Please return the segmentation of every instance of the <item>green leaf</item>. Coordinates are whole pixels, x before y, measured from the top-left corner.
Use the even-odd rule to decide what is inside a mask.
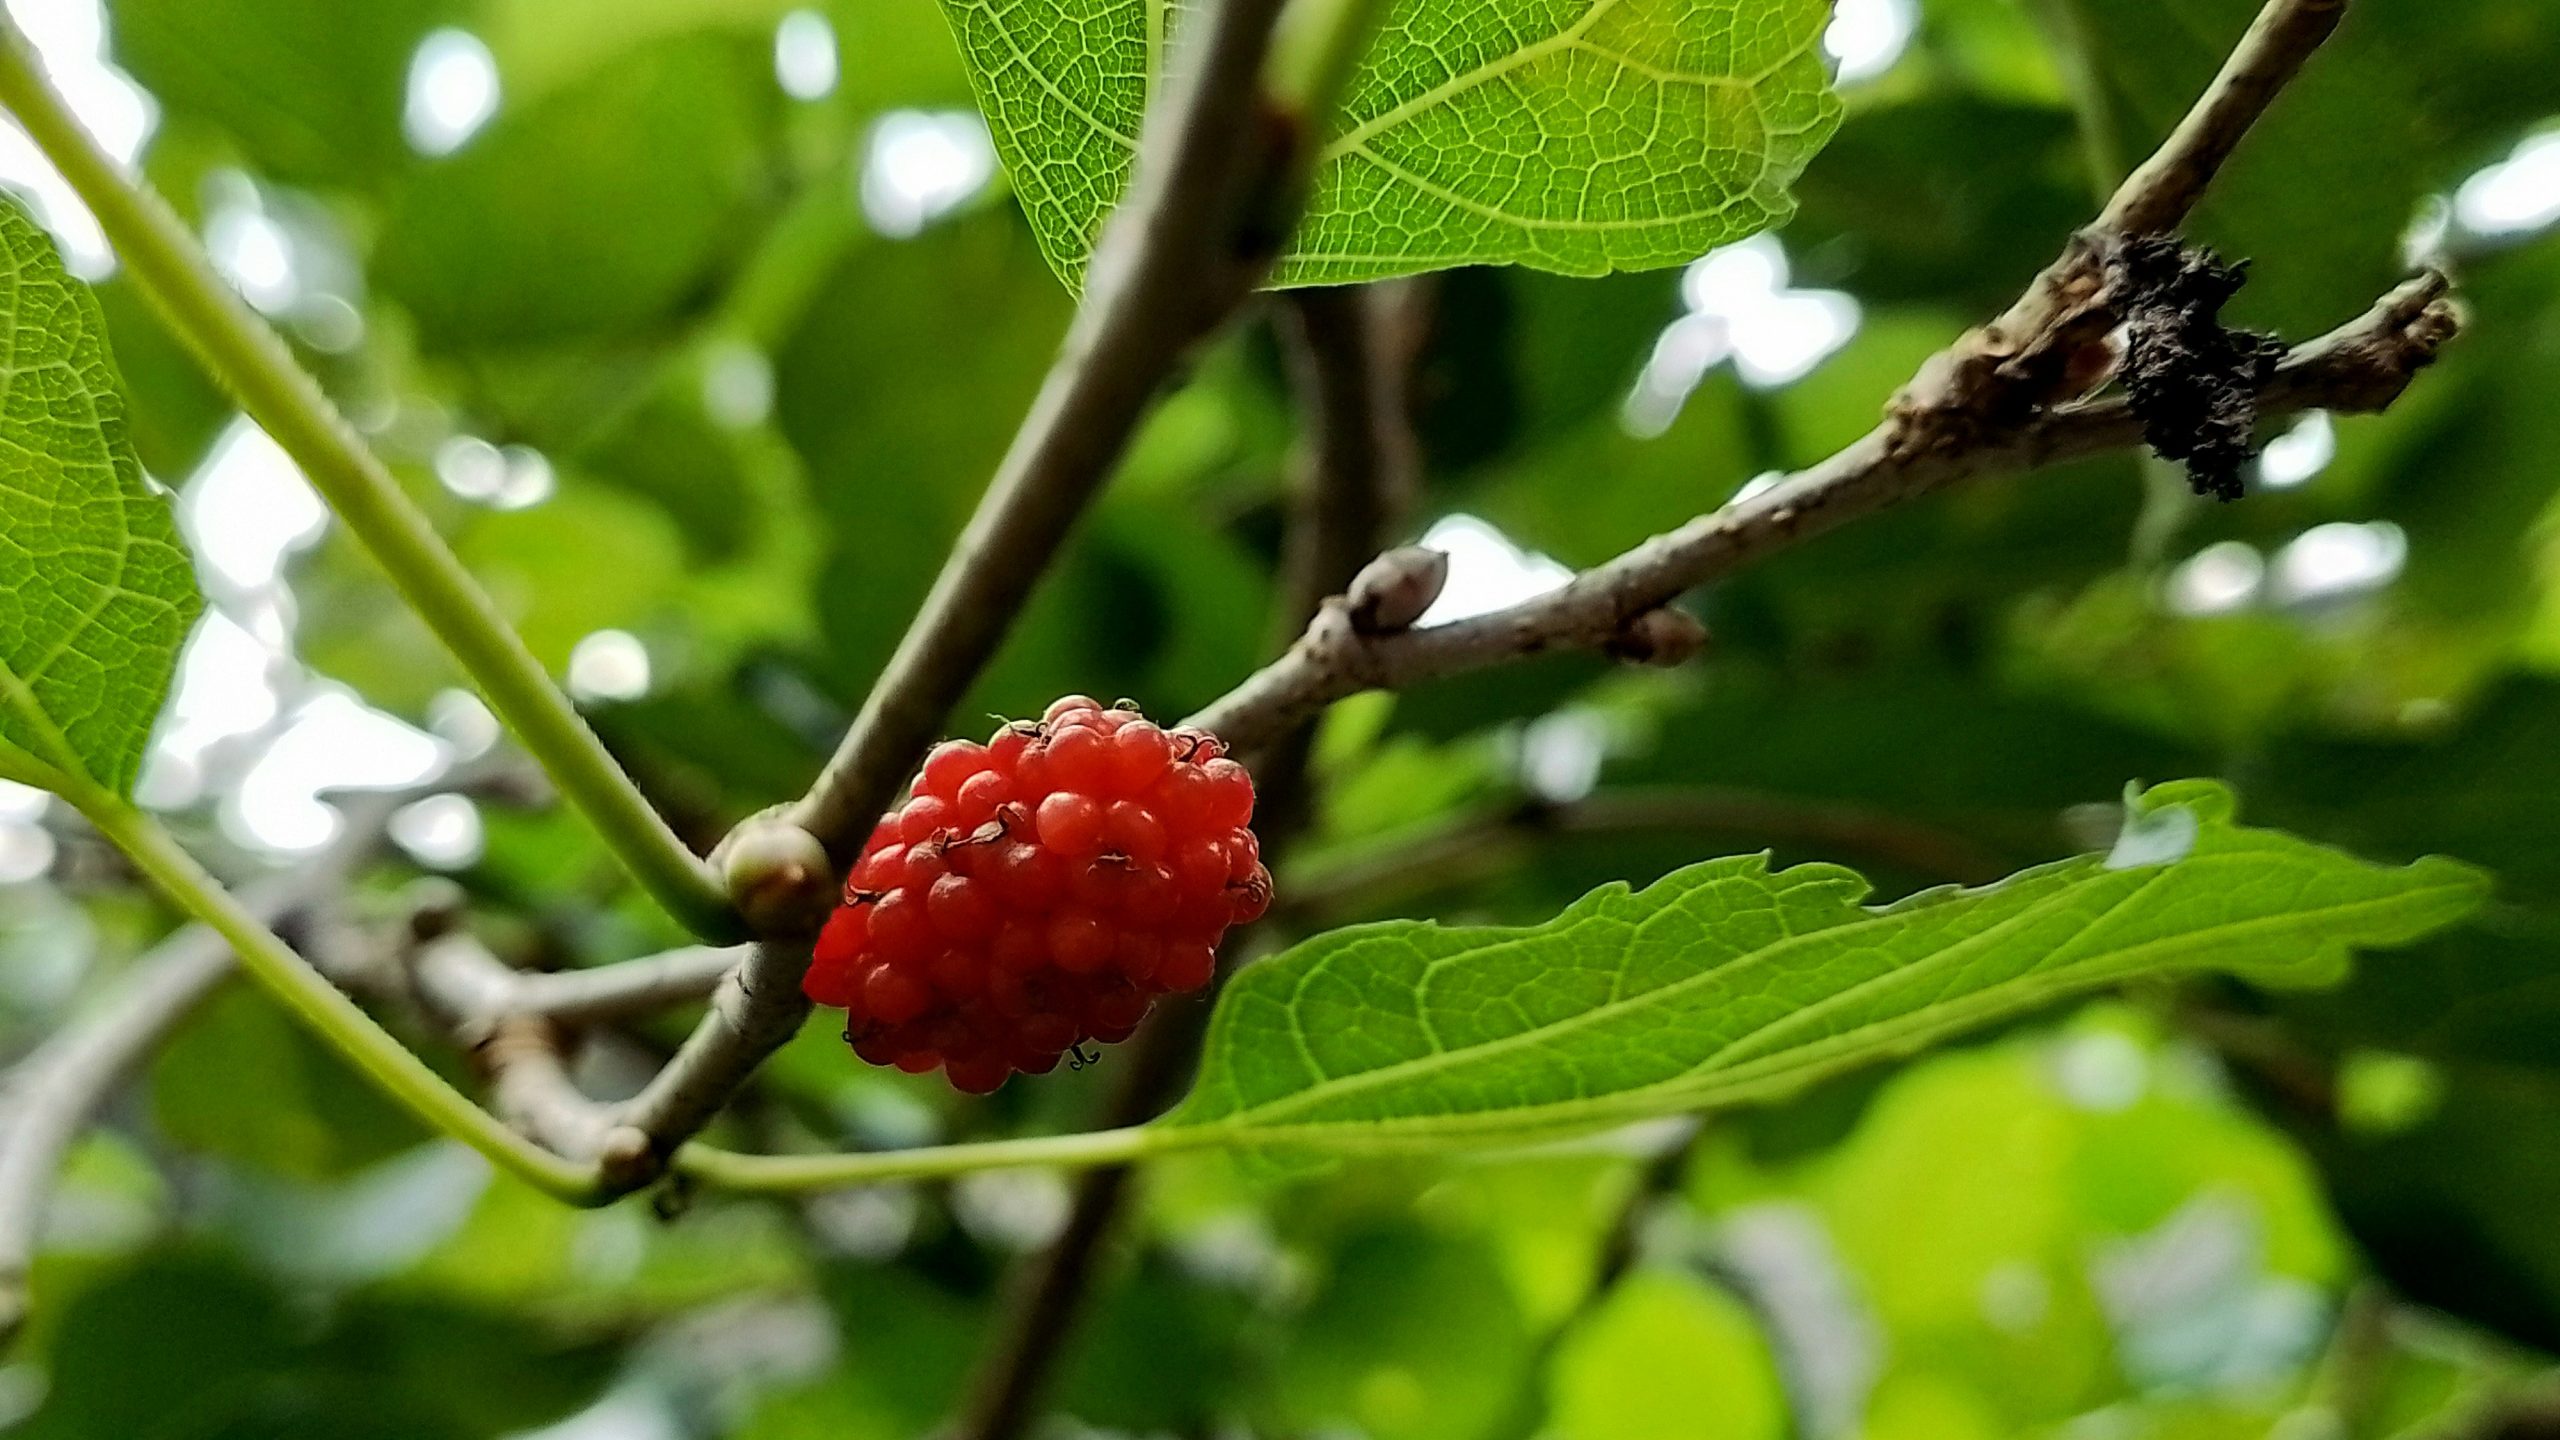
[[[369,1086],[347,1084],[344,1064],[264,994],[235,986],[205,1005],[156,1055],[149,1070],[150,1113],[160,1137],[191,1154],[216,1157],[246,1169],[303,1181],[339,1180],[421,1141],[420,1128]],[[242,1104],[242,1095],[256,1095],[256,1104]]]
[[[96,298],[66,273],[50,241],[14,201],[0,200],[0,246],[8,261],[0,282],[0,498],[0,734],[0,768],[12,748],[58,774],[125,794],[137,774],[150,730],[201,602],[167,499],[144,480],[135,454]]]
[[[1167,1124],[1218,1129],[1228,1144],[1340,1151],[1523,1139],[1760,1099],[2108,984],[2180,971],[2219,970],[2278,988],[2336,981],[2351,947],[2406,942],[2467,914],[2486,891],[2481,873],[2443,858],[2381,868],[2280,833],[2237,827],[2229,793],[2210,782],[2180,782],[2136,799],[2119,854],[2077,856],[1978,890],[1936,889],[1883,909],[1861,907],[1866,881],[1829,864],[1771,872],[1766,855],[1708,861],[1635,892],[1620,884],[1594,891],[1550,923],[1527,929],[1461,929],[1401,920],[1324,934],[1245,974],[1217,1010],[1198,1088]]]
[[[89,1440],[93,1437],[258,1437],[264,1440],[486,1440],[527,1432],[590,1404],[615,1373],[621,1354],[615,1333],[568,1333],[541,1318],[395,1293],[357,1294],[317,1305],[229,1253],[209,1247],[152,1251],[114,1269],[69,1304],[44,1356],[49,1382],[33,1412],[14,1417],[10,1433],[40,1440]]]
[[[305,183],[368,185],[404,169],[415,160],[401,132],[407,74],[419,43],[438,25],[461,19],[470,7],[457,0],[374,0],[355,6],[332,0],[120,0],[107,9],[114,26],[114,53],[175,117],[213,123],[237,143],[243,156],[272,178]]]
[[[1562,1341],[1548,1377],[1554,1435],[1571,1440],[1775,1440],[1791,1433],[1787,1400],[1773,1356],[1753,1314],[1741,1301],[1682,1271],[1656,1267],[1628,1276]]]
[[[2091,203],[2085,160],[2071,115],[2059,107],[1987,100],[1968,92],[1947,90],[1856,110],[1798,188],[1802,210],[1786,234],[1791,255],[1802,256],[1797,284],[1832,285],[1846,281],[1865,302],[1953,303],[1967,314],[1995,313],[2050,259],[2059,238],[2084,222]]]
[[[1532,1335],[1489,1246],[1482,1238],[1453,1235],[1408,1220],[1364,1225],[1331,1249],[1322,1286],[1293,1318],[1275,1360],[1271,1414],[1257,1417],[1257,1433],[1359,1433],[1380,1440],[1472,1440],[1492,1433],[1515,1400],[1521,1372],[1531,1363]]]
[[[1470,264],[1511,263],[1580,276],[1673,265],[1786,220],[1794,207],[1787,189],[1839,121],[1817,45],[1830,11],[1822,0],[1410,0],[1393,8],[1319,157],[1314,196],[1279,284],[1346,283]],[[1103,217],[1127,185],[1141,119],[1188,6],[1173,0],[1076,0],[1040,5],[944,0],[997,143],[1048,258],[1072,284],[1090,255]]]
[[[2549,1073],[2487,1065],[2454,1065],[2432,1074],[2442,1091],[2420,1125],[2379,1136],[2343,1128],[2304,1133],[2305,1145],[2325,1176],[2339,1215],[2381,1277],[2417,1303],[2440,1308],[2527,1345],[2546,1349],[2560,1343],[2560,1240],[2549,1220],[2560,1199],[2560,1149],[2526,1138],[2551,1136],[2560,1125],[2560,1088]]]
[[[766,48],[725,37],[674,38],[631,52],[608,69],[501,116],[459,153],[414,171],[393,196],[373,265],[373,281],[415,316],[422,348],[440,354],[645,335],[701,301],[713,278],[755,234],[754,220],[771,179],[765,148],[776,112]]]

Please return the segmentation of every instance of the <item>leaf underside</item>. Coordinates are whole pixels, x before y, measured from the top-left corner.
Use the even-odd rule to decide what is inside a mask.
[[[1836,126],[1840,112],[1818,46],[1831,7],[1823,0],[1405,0],[1392,6],[1321,153],[1313,198],[1276,284],[1349,283],[1467,264],[1517,264],[1579,276],[1671,266],[1784,221],[1794,210],[1788,188]],[[1072,286],[1083,271],[1107,212],[1127,187],[1143,111],[1158,88],[1171,41],[1194,6],[1169,0],[943,0],[996,143],[1046,256]]]
[[[65,271],[52,243],[15,202],[0,197],[0,429],[0,742],[61,777],[74,777],[122,795],[130,791],[184,640],[203,604],[167,500],[144,480],[127,429],[125,411],[96,298]]]
[[[2385,868],[2284,834],[2235,825],[2229,793],[2207,782],[2180,782],[2138,799],[2130,837],[2114,856],[2088,855],[2029,870],[1988,888],[1933,890],[1881,909],[1861,906],[1867,883],[1849,870],[1819,864],[1772,872],[1765,855],[1707,861],[1638,891],[1604,886],[1549,923],[1522,929],[1445,928],[1426,922],[1390,922],[1321,935],[1242,975],[1218,1007],[1197,1089],[1166,1125],[1216,1128],[1228,1142],[1278,1150],[1337,1151],[1526,1139],[1759,1099],[2083,992],[2147,976],[2212,969],[2276,988],[2335,981],[2353,947],[2400,944],[2459,918],[2483,897],[2485,877],[2449,859]]]

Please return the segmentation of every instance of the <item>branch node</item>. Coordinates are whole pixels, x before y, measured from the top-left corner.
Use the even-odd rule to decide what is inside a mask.
[[[670,1175],[652,1191],[649,1201],[652,1215],[662,1223],[673,1223],[689,1211],[695,1197],[695,1185],[691,1176],[679,1173]]]
[[[402,893],[409,940],[413,946],[423,946],[458,932],[468,918],[468,895],[459,884],[447,878],[430,876],[412,882]]]
[[[1711,637],[1707,626],[1693,614],[1673,606],[1663,606],[1640,613],[1625,623],[1603,647],[1611,657],[1627,663],[1659,668],[1675,668],[1695,658],[1708,647]]]
[[[2077,396],[2066,388],[2080,356],[2090,345],[2102,343],[2119,322],[2108,271],[2117,237],[2096,227],[2074,232],[2060,258],[2035,281],[2022,304],[1979,335],[1991,382],[1975,393],[1986,403],[1986,419],[2013,421],[2037,406]]]
[[[771,808],[737,827],[717,846],[712,857],[734,906],[758,935],[813,935],[826,919],[837,898],[834,872],[823,845],[808,831],[787,818],[788,806]]]
[[[2339,412],[2374,412],[2388,408],[2462,330],[2466,319],[2460,302],[2450,294],[2450,282],[2440,271],[2428,270],[2402,284],[2366,314],[2296,351],[2277,373],[2278,387],[2319,394],[2318,404]]]
[[[1355,633],[1371,636],[1396,633],[1409,629],[1440,597],[1449,575],[1449,560],[1446,552],[1415,546],[1386,551],[1359,571],[1345,594],[1347,619]]]
[[[600,1171],[607,1184],[617,1192],[627,1193],[651,1182],[663,1171],[663,1163],[646,1132],[631,1124],[619,1124],[606,1131],[599,1142],[597,1156]]]

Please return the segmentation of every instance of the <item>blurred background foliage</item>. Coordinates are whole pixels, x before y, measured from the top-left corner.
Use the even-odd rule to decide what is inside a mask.
[[[1630,676],[1558,661],[1341,706],[1318,737],[1315,824],[1282,870],[1284,930],[1390,915],[1534,919],[1595,884],[1746,848],[1859,865],[1887,895],[2066,854],[2129,780],[2226,775],[2253,817],[2391,859],[2442,850],[2494,868],[2502,899],[2481,924],[2282,1006],[2229,988],[2137,994],[1703,1129],[1529,1157],[1361,1166],[1282,1184],[1198,1160],[1161,1166],[1071,1348],[1057,1403],[1090,1431],[1430,1440],[2489,1435],[2549,1399],[2560,1308],[2560,404],[2560,11],[2542,0],[2364,0],[2207,206],[2201,237],[2255,262],[2241,314],[2299,339],[2346,319],[2420,259],[2459,274],[2473,330],[2388,418],[2304,421],[2277,439],[2247,503],[2214,507],[2130,456],[1968,490],[1864,523],[1696,599],[1719,648],[1685,674]],[[179,205],[250,299],[278,321],[680,825],[700,841],[802,784],[886,657],[1039,378],[1069,310],[1007,195],[934,0],[8,0],[95,128]],[[78,1155],[47,1239],[32,1327],[0,1374],[0,1423],[50,1437],[909,1437],[938,1423],[976,1360],[1005,1268],[1060,1223],[1062,1182],[1016,1173],[770,1204],[703,1200],[678,1219],[560,1210],[416,1132],[256,996],[230,994],[193,1021]],[[1851,111],[1787,229],[1673,272],[1589,280],[1461,271],[1412,286],[1424,500],[1410,528],[1454,554],[1453,612],[1503,602],[1854,438],[1921,357],[2010,296],[2202,87],[2255,0],[1843,0],[1833,41]],[[495,729],[273,448],[197,376],[20,136],[0,129],[0,165],[102,290],[148,469],[176,490],[213,599],[144,790],[235,875],[293,863],[333,834],[330,792],[423,787],[491,745]],[[1257,320],[1207,355],[1163,407],[967,710],[1001,716],[1080,689],[1177,715],[1225,690],[1275,641],[1273,568],[1295,459],[1279,343]],[[395,822],[396,850],[307,930],[379,921],[422,870],[451,874],[528,964],[599,964],[673,939],[572,818],[430,792]],[[56,809],[0,794],[0,1036],[14,1054],[80,1007],[167,923]],[[770,1065],[733,1124],[746,1143],[882,1144],[1088,1124],[1107,1080],[1062,1072],[979,1103],[855,1065],[819,1025]],[[681,1034],[676,1018],[584,1057],[608,1092]]]

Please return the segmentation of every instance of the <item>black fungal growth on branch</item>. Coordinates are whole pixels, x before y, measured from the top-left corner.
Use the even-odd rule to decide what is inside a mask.
[[[2226,264],[2208,250],[2186,248],[2174,235],[2125,238],[2111,260],[2111,280],[2120,313],[2128,320],[2128,343],[2122,371],[2131,407],[2143,425],[2146,443],[2163,458],[2185,462],[2194,491],[2229,501],[2242,497],[2242,468],[2256,455],[2257,397],[2287,350],[2273,336],[2225,327],[2219,315],[2246,281],[2246,264]]]

